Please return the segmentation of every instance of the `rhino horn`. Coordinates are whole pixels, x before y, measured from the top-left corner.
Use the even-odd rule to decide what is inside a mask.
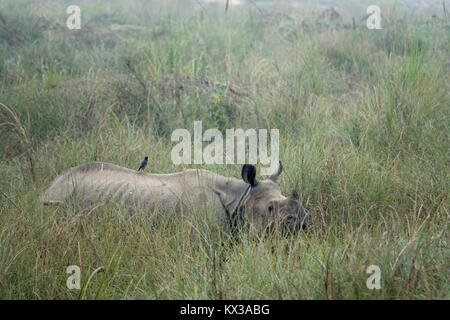
[[[275,182],[276,182],[283,169],[282,163],[283,162],[279,161],[279,166],[276,172],[269,177],[269,179]]]

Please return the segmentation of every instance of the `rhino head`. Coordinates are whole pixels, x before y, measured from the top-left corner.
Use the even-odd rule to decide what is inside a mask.
[[[287,197],[283,195],[280,188],[276,182],[282,171],[283,167],[280,161],[278,170],[267,179],[260,181],[256,180],[256,169],[253,165],[245,164],[242,169],[242,179],[250,186],[247,198],[243,207],[244,215],[249,224],[257,230],[261,231],[269,228],[292,232],[305,229],[309,223],[309,218],[308,214],[301,204],[297,192],[294,190],[291,196]]]

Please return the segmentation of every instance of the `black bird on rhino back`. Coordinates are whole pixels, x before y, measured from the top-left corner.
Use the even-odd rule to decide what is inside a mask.
[[[145,157],[137,171],[139,172],[140,171],[145,169],[147,165],[148,161],[148,156],[145,156]]]
[[[167,174],[154,174],[138,173],[134,170],[103,162],[95,162],[81,165],[70,169],[58,176],[41,196],[41,201],[47,204],[57,204],[62,203],[72,194],[76,192],[78,199],[87,203],[100,203],[106,200],[114,200],[124,204],[131,205],[138,204],[146,208],[155,209],[169,213],[180,212],[194,214],[200,212],[199,208],[211,208],[207,212],[208,218],[213,218],[222,227],[226,230],[232,231],[236,221],[240,221],[249,227],[258,231],[262,231],[271,226],[278,226],[284,229],[293,230],[303,229],[308,223],[308,215],[300,203],[296,191],[289,198],[283,195],[280,188],[276,182],[283,169],[281,162],[277,171],[267,179],[260,181],[256,180],[256,169],[253,165],[245,164],[242,168],[242,179],[222,176],[207,170],[199,169],[191,169],[180,172]]]

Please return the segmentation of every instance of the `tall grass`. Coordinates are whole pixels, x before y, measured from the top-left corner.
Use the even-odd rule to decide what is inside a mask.
[[[382,6],[383,30],[365,29],[365,7],[338,2],[343,19],[330,29],[317,8],[300,6],[298,11],[285,5],[261,4],[230,8],[226,14],[223,6],[195,6],[187,2],[145,1],[81,1],[83,28],[77,32],[65,29],[67,1],[43,1],[37,8],[26,1],[0,1],[0,12],[9,28],[0,27],[0,178],[0,298],[11,299],[449,299],[448,226],[449,143],[448,26],[439,7],[416,14],[402,7]],[[134,169],[145,155],[149,155],[148,171],[162,173],[178,171],[190,166],[175,166],[170,159],[170,133],[177,128],[193,129],[193,120],[202,120],[204,128],[278,128],[280,132],[280,155],[285,169],[279,181],[285,195],[296,189],[313,220],[307,234],[285,237],[275,234],[265,236],[242,232],[233,240],[202,218],[207,207],[177,218],[140,210],[132,217],[121,206],[107,205],[85,209],[74,199],[58,209],[39,204],[39,195],[58,174],[70,167],[91,161],[106,161]],[[81,266],[83,290],[69,290],[66,286],[68,265]],[[378,265],[381,270],[381,290],[369,290],[366,285],[368,265]],[[240,165],[197,165],[224,175],[239,177]],[[348,27],[356,14],[356,28]]]

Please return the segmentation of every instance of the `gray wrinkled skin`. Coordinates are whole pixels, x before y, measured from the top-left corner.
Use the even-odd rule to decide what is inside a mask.
[[[258,181],[254,179],[256,169],[250,165],[243,166],[252,171],[253,177],[249,179],[243,169],[243,179],[225,177],[206,170],[192,169],[170,174],[147,174],[108,163],[95,162],[81,165],[70,169],[58,176],[41,196],[41,201],[46,204],[61,204],[70,196],[76,196],[82,203],[97,204],[107,201],[115,201],[133,208],[137,206],[171,213],[176,212],[208,212],[208,218],[214,219],[223,229],[230,230],[233,226],[233,221],[238,218],[257,231],[261,231],[270,226],[279,226],[286,229],[295,230],[306,227],[308,216],[296,196],[284,197],[276,181],[282,170],[281,162],[278,171],[266,180]]]

